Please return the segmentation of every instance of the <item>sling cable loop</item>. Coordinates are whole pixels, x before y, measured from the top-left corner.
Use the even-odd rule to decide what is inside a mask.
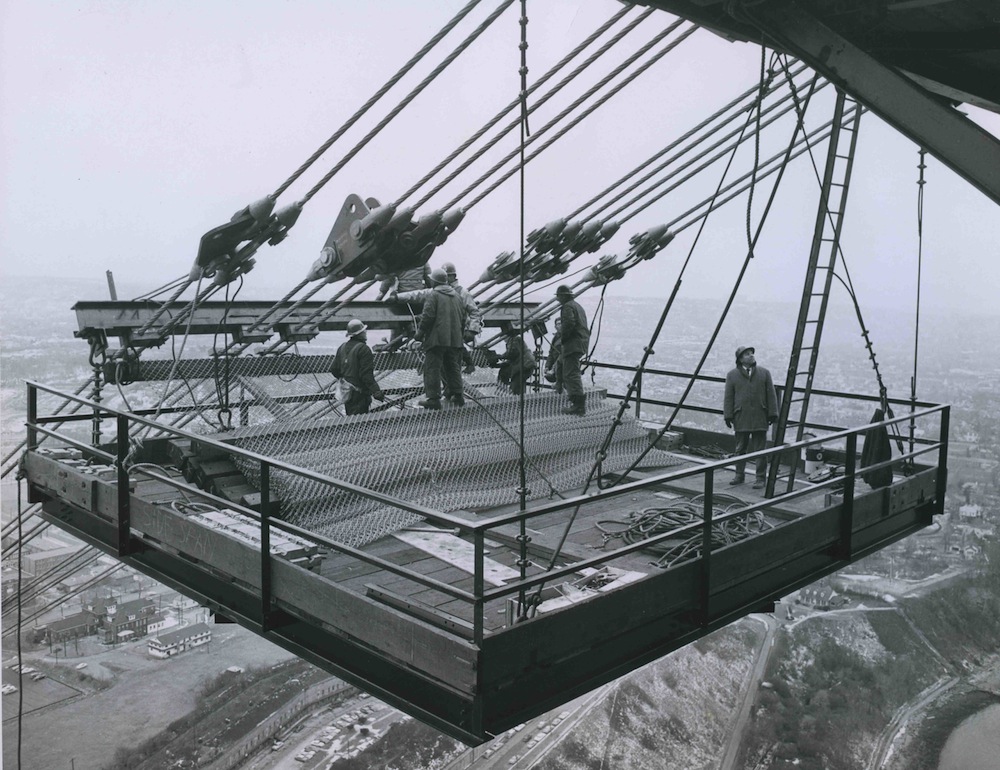
[[[401,79],[464,18],[479,4],[482,0],[471,0],[415,54],[374,94],[284,182],[270,196],[275,199],[292,184],[376,103]]]
[[[432,178],[514,109],[521,105],[521,98],[513,100],[456,149],[402,195],[394,204],[397,208],[401,205]],[[633,10],[633,6],[625,6],[562,59],[527,90],[527,95],[531,94],[559,72],[565,66],[622,18]],[[646,18],[652,11],[646,11],[641,18]],[[442,186],[452,180],[457,173],[443,183]],[[510,127],[518,125],[516,120]],[[435,188],[435,193],[441,188]]]
[[[911,378],[911,412],[916,411],[917,378],[918,372],[919,337],[921,293],[922,271],[922,246],[924,189],[925,181],[924,177],[926,149],[920,148],[918,152],[919,156],[918,171],[919,169],[917,204],[917,234],[918,238],[917,259],[917,275],[916,294],[913,374]],[[912,419],[909,424],[909,452],[913,453],[915,442],[915,425]]]
[[[527,98],[527,51],[528,47],[527,36],[527,0],[520,0],[521,7],[520,74],[521,88],[519,98],[521,105],[520,115],[519,202],[519,238],[521,262],[519,272],[519,333],[523,335],[525,318],[524,299],[525,273],[524,269],[525,233],[525,148],[529,132]],[[519,446],[518,469],[519,478],[518,497],[519,511],[525,512],[528,493],[525,465],[525,400],[526,382],[519,387],[518,402]],[[519,558],[517,562],[521,581],[526,580],[528,560],[527,546],[529,541],[526,528],[526,520],[523,516],[519,522]],[[526,590],[522,588],[518,595],[517,618],[522,621],[527,618]],[[524,349],[519,352],[524,366]],[[519,339],[523,347],[523,336]]]
[[[464,40],[427,76],[363,138],[325,175],[306,193],[300,203],[304,204],[313,198],[333,177],[350,160],[436,78],[445,69],[463,52],[512,4],[515,0],[502,0],[495,10]]]
[[[868,355],[875,373],[882,412],[885,418],[890,419],[895,416],[888,402],[887,388],[884,383],[868,328],[865,322],[849,270],[842,245],[838,238],[836,250],[845,274],[843,278],[836,272],[832,274],[843,286],[851,299]],[[822,190],[823,182],[812,148],[807,143],[810,160],[817,183]],[[889,430],[896,436],[896,442],[900,455],[904,453],[902,442],[899,437],[899,427],[894,423]],[[801,119],[803,115],[803,110],[793,87],[793,95],[795,99],[796,109]],[[844,114],[843,123],[847,124],[858,117],[854,113]],[[831,226],[835,226],[832,214],[828,209],[827,216]],[[787,55],[782,60],[783,69],[787,71]]]
[[[648,9],[641,14],[585,60],[546,93],[533,103],[528,110],[529,114],[537,110],[611,49],[653,13],[653,9]],[[465,170],[484,153],[492,148],[505,136],[520,125],[520,117],[506,125],[470,158],[465,161],[419,200],[413,207],[418,209]],[[531,94],[549,79],[580,50],[595,37],[596,33],[538,81],[527,92]],[[499,118],[520,106],[520,99],[516,99],[463,146],[463,148],[479,137],[482,133],[497,122]],[[618,21],[617,16],[611,21]],[[597,32],[604,32],[603,27]],[[404,198],[409,196],[409,191]]]
[[[707,223],[707,215],[703,219],[680,270],[674,286],[650,339],[649,343],[643,350],[643,355],[626,393],[619,407],[618,414],[605,439],[604,448],[610,445],[613,435],[639,386],[641,376],[650,357],[655,354],[654,346],[658,341],[695,250]],[[712,197],[713,201],[719,194],[735,158],[743,137],[753,118],[755,110],[750,110],[748,114]],[[758,95],[756,101],[758,107],[762,103],[763,97],[770,85],[770,76],[766,79],[762,77],[758,85]],[[619,475],[620,479],[625,477],[644,457],[644,452],[626,471]],[[657,440],[666,432],[664,428],[649,446],[654,446]],[[601,464],[597,463],[593,472],[599,474]],[[598,488],[603,487],[598,475]]]
[[[640,66],[623,81],[587,109],[526,158],[525,163],[529,162],[593,112],[691,35],[699,27],[691,26],[679,35],[679,37],[654,54],[650,60]],[[599,82],[560,113],[528,140],[526,144],[531,144],[595,93],[678,27],[682,22],[678,21],[662,32],[613,70]],[[478,187],[517,154],[515,150],[500,161],[443,208],[449,209]],[[504,174],[489,187],[466,205],[466,211],[476,205],[518,171],[516,167]]]
[[[704,365],[732,305],[753,256],[753,249],[760,237],[792,153],[797,141],[798,133],[803,127],[803,119],[799,118],[796,122],[791,138],[785,152],[785,157],[778,170],[778,176],[775,181],[750,244],[747,255],[718,322],[695,369],[673,411],[662,429],[658,432],[657,440],[669,430],[695,383]],[[655,439],[636,459],[634,463],[619,476],[623,479],[646,456],[655,444]],[[813,92],[811,90],[805,104],[808,105]]]

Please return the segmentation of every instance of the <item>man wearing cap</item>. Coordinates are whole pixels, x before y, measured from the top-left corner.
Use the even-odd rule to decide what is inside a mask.
[[[348,392],[344,401],[346,415],[364,414],[368,412],[373,397],[379,401],[384,401],[385,397],[374,376],[373,354],[367,343],[367,327],[358,319],[351,319],[347,326],[348,340],[340,346],[336,354],[331,372],[346,385]]]
[[[561,306],[560,314],[561,366],[563,382],[571,404],[562,410],[564,414],[584,415],[586,402],[580,370],[580,360],[587,352],[589,344],[589,329],[585,312],[574,299],[571,289],[565,285],[560,285],[556,292],[556,298]]]
[[[441,409],[441,386],[443,377],[446,396],[457,406],[465,405],[461,366],[466,311],[459,295],[449,283],[447,273],[439,268],[431,271],[430,278],[433,288],[424,301],[422,312],[415,338],[425,349],[424,378],[425,399],[418,404],[425,409]]]
[[[726,378],[724,401],[724,417],[727,427],[735,429],[735,454],[741,455],[765,449],[767,428],[777,420],[778,413],[776,393],[770,372],[765,368],[757,365],[754,357],[755,347],[741,346],[736,349],[736,367],[729,371]],[[767,459],[762,457],[756,461],[756,478],[753,489],[764,488],[767,471]],[[734,478],[728,483],[735,486],[744,483],[746,461],[736,462]]]

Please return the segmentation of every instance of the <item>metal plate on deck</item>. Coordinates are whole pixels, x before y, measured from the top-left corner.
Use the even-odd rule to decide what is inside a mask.
[[[451,565],[474,575],[475,554],[473,545],[448,532],[401,531],[394,533],[395,537]],[[519,579],[520,575],[518,571],[484,556],[484,580],[495,586],[503,586],[507,580]]]

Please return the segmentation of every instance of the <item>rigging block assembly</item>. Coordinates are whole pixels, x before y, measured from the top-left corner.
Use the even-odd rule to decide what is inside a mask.
[[[451,735],[473,745],[650,662],[928,525],[945,504],[950,407],[889,396],[845,265],[841,237],[861,117],[870,109],[914,136],[993,199],[1000,201],[1000,147],[983,140],[972,162],[961,137],[978,136],[950,107],[893,71],[854,42],[850,25],[828,30],[822,18],[834,0],[807,11],[786,2],[648,2],[683,18],[626,5],[543,76],[527,86],[527,16],[521,2],[522,94],[392,204],[350,193],[302,280],[277,302],[236,301],[228,287],[243,284],[262,245],[280,245],[316,193],[509,6],[504,0],[304,196],[276,209],[278,197],[478,4],[472,1],[282,185],[202,237],[193,269],[157,294],[129,301],[77,302],[77,336],[89,344],[91,376],[74,392],[31,381],[24,452],[5,461],[4,474],[20,468],[29,490],[27,511],[242,625]],[[764,447],[735,457],[734,435],[721,432],[726,378],[702,372],[759,242],[746,203],[746,262],[697,366],[690,373],[653,368],[648,359],[672,344],[662,333],[703,226],[712,213],[741,195],[767,197],[765,217],[789,163],[826,142],[827,165],[817,184],[816,222],[788,366]],[[461,260],[430,270],[430,261],[485,196],[528,164],[583,118],[695,33],[687,18],[735,39],[777,41],[781,49],[761,55],[760,81],[573,211],[528,222],[524,204],[516,248],[502,252],[464,289]],[[638,361],[601,360],[600,323],[607,286],[683,243],[691,248]],[[814,380],[826,310],[835,277],[853,298],[877,385],[869,396],[825,390]],[[655,35],[547,124],[535,110],[646,21],[659,26]],[[435,347],[425,335],[438,304],[453,299],[465,346],[447,345],[464,367],[460,389],[445,377],[445,399],[433,398]],[[504,139],[511,153],[467,188],[426,214],[421,207]],[[340,370],[348,343],[371,363],[368,404],[360,412],[347,409],[358,382]],[[604,35],[612,36],[559,83],[548,82]],[[768,469],[767,485],[741,486],[746,462]],[[468,158],[417,201],[410,198],[465,152]],[[593,323],[575,299],[589,291],[600,295]],[[969,0],[946,5],[967,20],[981,7]],[[696,181],[726,166],[708,198]],[[761,152],[761,136],[781,135],[778,153]],[[820,125],[806,128],[805,114],[829,108]],[[625,226],[655,205],[660,218]],[[472,146],[510,115],[485,147]],[[831,414],[852,416],[852,425],[832,424]],[[541,300],[525,298],[558,282]],[[367,334],[385,334],[368,349]]]

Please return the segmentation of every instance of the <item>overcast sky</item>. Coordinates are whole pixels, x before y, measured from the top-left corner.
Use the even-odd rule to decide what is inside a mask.
[[[153,287],[189,272],[202,233],[228,220],[232,213],[275,189],[464,4],[454,0],[293,0],[103,1],[0,0],[0,76],[2,80],[0,254],[9,273],[93,277],[112,269],[119,282]],[[518,2],[313,198],[285,243],[260,250],[257,267],[247,278],[247,296],[280,296],[307,273],[348,193],[393,201],[519,92]],[[761,51],[699,31],[528,166],[526,227],[530,230],[569,212],[757,81]],[[917,148],[872,115],[864,117],[844,228],[844,251],[862,302],[913,308],[917,253]],[[929,157],[924,200],[923,299],[927,310],[974,309],[998,313],[1000,208]],[[805,156],[786,175],[745,282],[749,295],[797,302],[819,191]],[[431,261],[453,260],[468,285],[500,251],[518,249],[519,188],[516,176],[469,211],[466,221]],[[534,0],[529,3],[529,81],[537,77],[622,6],[613,0]],[[746,196],[711,217],[684,278],[687,296],[725,297],[746,252]],[[496,3],[488,0],[281,197],[279,206],[299,198],[395,105]],[[653,262],[642,265],[613,291],[666,297],[695,238],[692,226]],[[692,191],[669,197],[630,220],[602,253],[626,253],[629,235],[678,216],[702,194]],[[671,21],[659,12],[637,29],[629,52]],[[1000,135],[1000,116],[969,109],[970,117]],[[417,213],[445,204],[465,187],[455,182]],[[570,97],[532,116],[532,130],[538,130]],[[757,223],[771,182],[759,186],[750,218]],[[775,152],[789,136],[786,126],[762,145]],[[704,193],[717,183],[722,167],[705,175]],[[811,127],[827,118],[810,114]]]

